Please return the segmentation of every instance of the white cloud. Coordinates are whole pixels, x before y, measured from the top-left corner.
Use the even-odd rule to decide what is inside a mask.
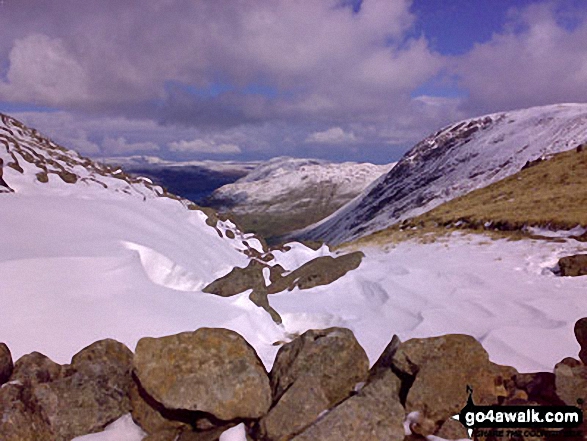
[[[469,107],[480,111],[505,110],[511,108],[521,108],[559,102],[582,102],[587,101],[587,34],[587,21],[584,16],[577,16],[578,24],[575,28],[564,27],[558,19],[555,1],[543,4],[536,4],[515,12],[511,22],[504,32],[494,35],[490,42],[474,46],[473,50],[456,61],[456,70],[461,78],[461,84],[469,93]]]
[[[114,138],[110,137],[106,137],[102,143],[103,152],[107,154],[126,154],[136,152],[156,151],[159,150],[159,146],[153,142],[138,142],[130,143],[123,137]]]
[[[33,34],[24,38],[16,40],[9,56],[9,66],[6,76],[7,82],[0,82],[0,98],[5,100],[28,101],[41,104],[60,105],[83,101],[88,98],[88,87],[86,75],[82,67],[70,52],[68,52],[62,40],[39,34]]]
[[[342,144],[353,143],[358,140],[352,132],[348,133],[339,127],[334,127],[321,132],[315,132],[309,135],[308,136],[305,141],[306,143],[329,144]]]
[[[184,140],[171,142],[169,145],[171,151],[183,153],[199,153],[222,154],[237,154],[242,152],[239,146],[235,144],[224,143],[218,144],[214,141],[207,141],[200,139],[197,139],[189,141]]]

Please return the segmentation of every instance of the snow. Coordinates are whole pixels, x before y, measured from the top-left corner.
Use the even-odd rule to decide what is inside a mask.
[[[266,312],[249,301],[249,291],[226,299],[200,291],[210,281],[248,263],[244,242],[261,251],[261,241],[240,232],[229,221],[219,223],[218,230],[207,225],[203,212],[186,209],[184,202],[156,196],[157,189],[78,166],[72,167],[80,177],[92,177],[108,186],[90,180],[67,184],[51,173],[47,184],[36,181],[37,165],[21,160],[25,174],[4,166],[4,178],[17,192],[0,194],[0,292],[3,300],[0,310],[0,337],[9,347],[15,359],[36,350],[65,365],[81,349],[99,339],[114,338],[134,349],[140,337],[162,336],[205,327],[223,327],[240,333],[256,350],[268,370],[279,348],[274,342],[287,341],[308,329],[342,326],[352,330],[373,364],[395,333],[403,340],[453,333],[469,333],[482,343],[494,362],[516,367],[520,372],[550,371],[561,358],[578,355],[579,347],[573,335],[573,325],[587,310],[587,277],[556,277],[552,271],[561,256],[587,252],[587,244],[568,238],[561,242],[538,240],[491,240],[484,236],[455,234],[428,244],[411,241],[392,246],[367,248],[361,266],[330,285],[304,290],[295,289],[269,296],[270,305],[282,316],[283,324],[277,326]],[[326,245],[316,251],[292,241],[289,251],[273,251],[274,262],[291,271],[315,257],[335,254]],[[141,434],[127,416],[111,425],[107,431],[78,439],[95,441],[140,439]],[[225,441],[244,439],[241,427],[224,434]],[[5,165],[11,156],[0,150]],[[236,233],[233,240],[227,236],[228,229]]]
[[[318,191],[328,192],[328,198],[344,202],[354,197],[376,179],[390,170],[396,164],[377,165],[366,163],[347,162],[343,163],[331,163],[321,160],[280,157],[261,164],[247,175],[233,183],[222,186],[213,193],[212,197],[223,204],[231,200],[231,210],[241,213],[254,212],[261,207],[269,212],[282,210],[293,205],[302,206],[313,199],[299,197],[303,194],[314,194]],[[290,198],[293,191],[296,195],[295,199]]]
[[[325,219],[289,236],[298,238],[315,239],[319,238],[333,244],[338,244],[385,228],[402,220],[419,215],[449,200],[502,179],[521,170],[526,163],[559,152],[574,148],[587,140],[587,104],[559,104],[548,106],[498,113],[470,119],[447,126],[415,145],[378,183]]]
[[[134,422],[130,414],[126,414],[106,427],[104,431],[77,437],[71,441],[140,441],[148,435],[138,426]]]

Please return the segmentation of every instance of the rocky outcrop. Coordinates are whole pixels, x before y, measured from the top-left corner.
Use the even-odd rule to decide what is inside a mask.
[[[280,348],[270,375],[273,394],[274,406],[266,417],[260,420],[260,432],[266,439],[277,440],[289,439],[292,435],[300,432],[318,418],[320,414],[349,396],[357,383],[366,380],[370,361],[350,330],[340,328],[331,328],[324,330],[312,330]]]
[[[271,392],[266,372],[253,348],[237,333],[224,329],[202,328],[194,332],[188,332],[161,338],[142,338],[137,345],[134,361],[134,371],[141,385],[147,393],[166,408],[171,409],[207,412],[222,420],[231,420],[237,418],[259,418],[267,412],[271,404]]]
[[[580,276],[587,275],[587,254],[579,254],[577,255],[562,257],[558,262],[559,274],[562,276]]]
[[[11,376],[13,369],[13,362],[10,350],[5,343],[0,343],[0,386],[6,382]]]
[[[285,276],[278,276],[274,282],[267,288],[267,293],[272,294],[287,290],[291,291],[295,288],[304,289],[308,289],[322,285],[327,285],[337,280],[343,276],[349,271],[358,268],[364,255],[361,251],[336,257],[326,256],[316,258],[306,263]]]

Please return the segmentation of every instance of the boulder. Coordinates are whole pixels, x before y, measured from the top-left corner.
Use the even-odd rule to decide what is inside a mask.
[[[420,427],[427,428],[418,434],[426,436],[434,432],[428,428],[437,427],[453,415],[458,413],[467,402],[467,386],[472,386],[474,402],[479,405],[497,404],[499,398],[508,396],[504,385],[505,381],[512,381],[512,377],[517,373],[513,368],[494,364],[489,361],[488,355],[479,342],[469,335],[452,334],[438,337],[408,340],[400,345],[393,357],[393,369],[404,379],[405,403],[406,413],[417,412],[434,424],[422,423]]]
[[[570,357],[564,359],[556,365],[554,371],[555,377],[556,393],[561,400],[567,405],[576,406],[581,402],[584,406],[587,402],[587,367],[579,361]]]
[[[187,332],[159,338],[142,338],[137,345],[134,361],[134,372],[144,390],[167,409],[180,409],[207,412],[222,420],[231,420],[237,418],[259,418],[267,412],[271,404],[271,391],[267,374],[254,349],[237,333],[224,329],[201,328],[194,332]]]
[[[368,374],[369,362],[364,350],[358,343],[350,330],[342,328],[330,328],[323,330],[311,330],[280,348],[270,374],[273,393],[274,407],[260,422],[260,431],[263,437],[273,440],[288,439],[315,421],[321,413],[348,397],[353,391],[357,383],[365,381]]]
[[[7,345],[3,343],[0,343],[0,385],[1,385],[8,381],[12,375],[13,369],[13,362],[12,358],[11,353]]]
[[[579,255],[568,256],[560,258],[558,262],[559,272],[561,276],[580,276],[587,275],[587,254],[577,254]]]
[[[584,364],[587,364],[587,318],[580,318],[575,324],[574,330],[575,336],[577,340],[581,347],[580,354],[579,352],[579,357]]]
[[[405,434],[403,425],[405,413],[399,399],[400,380],[389,370],[380,374],[361,389],[359,393],[350,397],[328,412],[300,434],[294,437],[292,441],[338,441],[342,440],[365,441],[400,441],[404,439]]]
[[[165,437],[165,432],[175,434],[173,438],[185,428],[190,427],[189,420],[185,415],[180,412],[166,410],[162,404],[158,402],[146,393],[135,377],[131,386],[129,395],[130,399],[131,413],[134,421],[148,434],[155,434],[159,433],[158,437]]]
[[[62,374],[62,366],[54,362],[44,355],[38,352],[33,352],[23,356],[18,360],[16,361],[11,379],[13,381],[18,381],[25,385],[32,385],[50,382],[61,378]]]
[[[74,437],[103,430],[106,425],[114,421],[130,411],[129,391],[132,379],[130,375],[132,354],[126,346],[114,340],[102,340],[87,347],[73,357],[71,365],[62,378],[48,383],[35,384],[31,388],[31,396],[44,419],[48,422],[55,441],[68,441]]]
[[[24,386],[12,383],[7,384],[0,388],[0,433],[2,441],[27,441],[50,440],[55,439],[51,433],[49,427],[42,418],[40,414],[34,410],[33,406],[28,399]]]

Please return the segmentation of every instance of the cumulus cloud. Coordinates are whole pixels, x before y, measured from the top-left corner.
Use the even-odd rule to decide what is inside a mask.
[[[169,147],[171,151],[182,153],[198,153],[221,154],[237,154],[242,152],[238,145],[225,143],[219,144],[213,141],[207,141],[199,139],[189,141],[183,140],[169,143]]]
[[[562,18],[553,1],[542,4],[535,4],[521,10],[513,10],[508,24],[503,32],[494,35],[488,43],[476,45],[471,52],[456,60],[456,70],[461,79],[461,86],[468,91],[469,99],[466,104],[469,109],[476,109],[480,112],[533,106],[561,102],[587,102],[587,36],[587,21],[584,13],[574,17],[578,21],[571,27]]]
[[[7,81],[0,81],[0,96],[6,100],[21,101],[26,101],[57,106],[85,100],[89,97],[86,73],[83,68],[66,48],[61,40],[37,34],[33,34],[24,38],[16,40],[9,56],[9,66],[6,76]]]
[[[329,144],[342,144],[353,143],[358,140],[352,132],[346,133],[342,128],[338,127],[333,127],[324,131],[311,133],[305,140],[306,143]]]

